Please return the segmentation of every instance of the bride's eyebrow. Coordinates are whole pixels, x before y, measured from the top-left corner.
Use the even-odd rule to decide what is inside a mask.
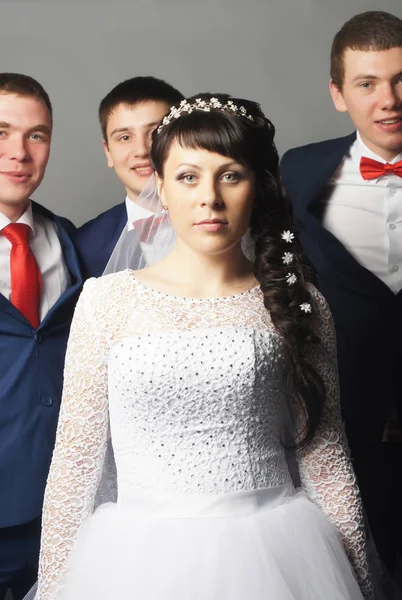
[[[195,164],[191,163],[180,163],[176,168],[184,167],[188,167],[197,169],[201,169],[201,167]]]
[[[230,162],[223,164],[219,166],[219,170],[226,169],[234,166],[238,167],[242,167],[245,168],[239,162],[235,161],[230,161]],[[195,168],[196,169],[201,170],[202,167],[193,163],[189,163],[185,162],[184,163],[180,163],[176,168],[185,167]]]

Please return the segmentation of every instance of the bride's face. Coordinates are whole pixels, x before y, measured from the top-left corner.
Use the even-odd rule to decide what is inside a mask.
[[[231,158],[202,149],[192,149],[183,147],[175,141],[170,148],[162,176],[157,175],[158,191],[163,204],[168,207],[171,220],[178,237],[194,250],[213,255],[228,251],[241,242],[242,238],[249,226],[255,191],[255,180],[253,172]]]

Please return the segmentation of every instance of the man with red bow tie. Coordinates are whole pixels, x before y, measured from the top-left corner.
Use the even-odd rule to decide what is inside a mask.
[[[337,331],[342,410],[355,469],[377,549],[388,567],[393,570],[400,541],[400,494],[396,493],[401,477],[400,446],[392,446],[390,459],[387,445],[382,442],[385,422],[390,410],[401,413],[402,389],[402,30],[402,19],[388,13],[372,11],[357,15],[347,22],[336,35],[332,46],[330,91],[336,110],[349,113],[357,131],[349,136],[289,150],[284,156],[281,165],[282,180],[292,203],[296,222],[306,256],[315,268],[318,286],[330,304]]]

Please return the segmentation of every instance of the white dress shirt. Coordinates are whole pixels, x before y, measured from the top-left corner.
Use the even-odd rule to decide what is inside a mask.
[[[367,181],[362,178],[359,168],[360,160],[363,156],[385,163],[386,161],[369,150],[357,132],[357,138],[329,182],[326,195],[323,199],[323,226],[333,234],[359,263],[374,274],[388,286],[395,294],[402,290],[402,178],[394,174],[387,175]],[[402,159],[402,152],[389,162],[394,163]]]
[[[30,246],[36,260],[41,273],[42,285],[42,292],[40,306],[40,316],[41,322],[69,285],[70,281],[69,273],[64,261],[61,245],[58,237],[57,228],[53,221],[37,213],[33,213],[31,202],[25,212],[16,222],[25,224],[30,227]],[[11,285],[10,262],[11,242],[4,236],[0,234],[0,293],[11,301]],[[0,212],[0,231],[12,222],[4,214]]]

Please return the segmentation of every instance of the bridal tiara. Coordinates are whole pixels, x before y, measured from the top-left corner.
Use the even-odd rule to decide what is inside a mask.
[[[254,122],[254,118],[249,114],[244,106],[237,106],[232,100],[228,100],[225,104],[221,102],[215,97],[213,97],[208,100],[204,100],[201,98],[197,98],[194,103],[190,104],[185,100],[181,100],[179,107],[171,107],[169,114],[163,118],[161,125],[157,129],[158,135],[162,130],[162,129],[172,121],[179,118],[183,112],[189,114],[195,110],[201,110],[199,111],[209,112],[213,109],[218,109],[227,112],[231,112],[238,116],[242,116],[253,122]]]

